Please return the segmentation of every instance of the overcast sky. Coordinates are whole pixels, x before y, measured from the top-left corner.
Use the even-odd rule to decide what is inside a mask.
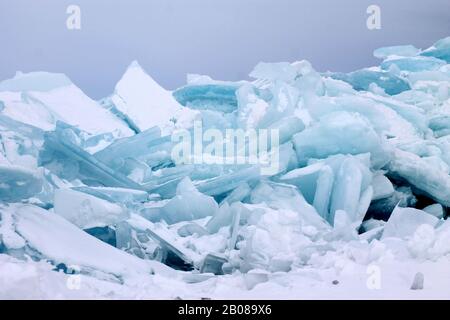
[[[428,47],[437,40],[450,35],[450,0],[222,0],[20,0],[0,0],[0,80],[10,78],[18,71],[48,71],[65,73],[92,98],[99,98],[109,95],[129,63],[136,58],[154,79],[170,90],[184,84],[187,73],[207,74],[217,79],[236,80],[245,78],[258,61],[293,61],[307,58],[320,71],[349,71],[378,63],[371,53],[376,47],[399,44],[412,44],[420,48]],[[67,30],[66,25],[66,9],[71,3],[81,7],[81,30]],[[366,26],[367,7],[373,3],[381,7],[381,30],[368,30]]]

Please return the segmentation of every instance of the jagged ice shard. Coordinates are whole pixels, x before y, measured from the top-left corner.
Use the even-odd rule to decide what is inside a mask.
[[[258,297],[262,291],[297,298],[300,291],[307,297],[324,294],[328,284],[357,281],[349,275],[359,274],[365,279],[367,265],[385,266],[387,280],[401,296],[410,286],[393,277],[390,266],[405,279],[424,259],[434,267],[422,270],[429,285],[447,280],[437,278],[433,269],[447,269],[450,262],[450,225],[447,219],[450,205],[450,40],[446,37],[425,50],[406,45],[376,49],[374,55],[381,60],[380,65],[347,73],[318,73],[308,61],[272,63],[259,63],[250,74],[251,81],[219,81],[203,75],[188,75],[187,84],[171,92],[163,88],[134,61],[125,72],[111,95],[97,102],[89,98],[64,75],[44,72],[21,73],[0,83],[0,288],[12,288],[7,294],[0,289],[0,297],[21,295],[20,283],[35,273],[44,281],[63,281],[76,271],[85,283],[74,297],[208,297],[247,297],[248,289]],[[174,158],[173,150],[177,146],[191,155],[182,163]],[[227,144],[240,136],[236,132],[246,135],[241,144],[228,149]],[[173,139],[180,132],[195,137],[187,142]],[[252,145],[252,139],[276,131],[278,135],[269,135]],[[254,147],[254,158],[238,158]],[[39,298],[43,293],[43,285],[30,294]],[[262,169],[268,164],[276,165],[276,170],[266,172]],[[195,136],[199,121],[203,135]],[[11,270],[24,270],[8,278]],[[66,289],[60,295],[74,298]],[[205,150],[214,150],[207,158]]]

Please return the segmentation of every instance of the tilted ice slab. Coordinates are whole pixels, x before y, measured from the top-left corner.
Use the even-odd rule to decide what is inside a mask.
[[[427,160],[423,159],[416,155],[402,150],[396,150],[394,157],[389,167],[391,172],[400,176],[405,179],[415,187],[425,193],[432,198],[446,206],[450,206],[450,176],[448,173],[444,173]]]
[[[18,205],[12,208],[17,232],[27,241],[28,245],[48,258],[60,263],[64,263],[68,266],[77,266],[80,268],[94,269],[99,271],[113,274],[119,276],[129,275],[135,273],[142,273],[149,274],[155,271],[163,272],[167,269],[162,265],[156,262],[142,260],[137,258],[100,241],[84,232],[63,218],[55,214],[50,213],[40,208],[28,205]]]
[[[112,133],[117,137],[129,136],[133,133],[126,124],[86,95],[63,74],[55,74],[43,72],[35,72],[25,74],[19,73],[12,79],[0,82],[0,101],[3,101],[4,107],[2,113],[14,119],[45,130],[53,130],[57,121],[63,121],[91,134]]]
[[[130,125],[134,129],[140,132],[155,126],[159,126],[164,132],[169,132],[175,127],[182,128],[191,126],[193,121],[198,113],[183,107],[176,101],[171,92],[164,89],[147,74],[135,60],[128,68],[125,73],[117,84],[113,95],[109,98],[112,105],[112,111],[125,119]]]

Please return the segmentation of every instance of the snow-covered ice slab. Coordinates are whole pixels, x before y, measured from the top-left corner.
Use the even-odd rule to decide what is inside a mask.
[[[16,230],[27,242],[29,246],[49,259],[51,259],[58,263],[63,263],[69,266],[73,265],[90,270],[95,270],[108,273],[119,276],[129,275],[135,273],[141,273],[148,274],[158,271],[167,270],[164,266],[157,262],[141,260],[100,241],[84,232],[63,218],[58,215],[50,213],[40,208],[28,205],[19,205],[11,208],[15,219]]]

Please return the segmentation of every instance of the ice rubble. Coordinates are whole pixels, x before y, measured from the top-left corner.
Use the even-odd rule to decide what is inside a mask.
[[[54,268],[66,271],[74,265],[84,274],[103,280],[124,283],[134,274],[167,276],[186,283],[206,281],[214,275],[244,275],[246,288],[250,289],[272,278],[271,274],[328,267],[332,258],[344,252],[359,264],[367,265],[389,251],[400,259],[439,259],[450,253],[450,228],[446,219],[450,201],[450,37],[425,50],[404,46],[377,49],[373,54],[383,60],[380,66],[347,73],[319,73],[306,61],[291,63],[259,63],[250,75],[254,81],[229,82],[213,80],[207,76],[189,75],[187,85],[172,92],[162,89],[135,61],[130,65],[111,96],[95,103],[63,75],[38,72],[18,75],[0,83],[0,257],[8,255],[20,260],[48,261]],[[178,164],[170,157],[174,144],[170,134],[183,129],[192,130],[193,120],[201,120],[205,129],[278,129],[280,133],[280,168],[275,174],[262,174],[259,165]]]

